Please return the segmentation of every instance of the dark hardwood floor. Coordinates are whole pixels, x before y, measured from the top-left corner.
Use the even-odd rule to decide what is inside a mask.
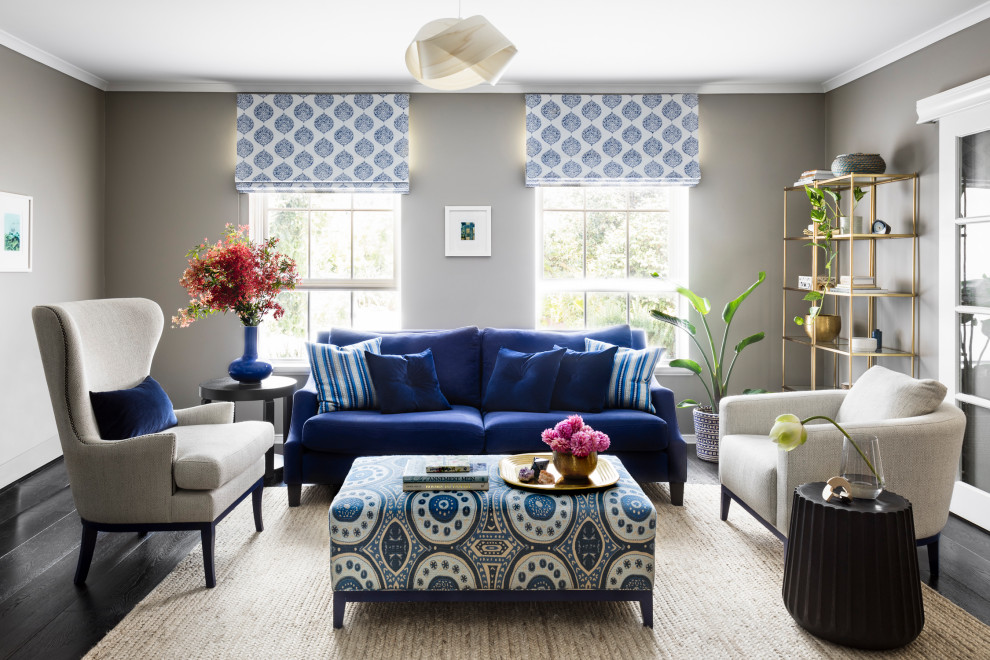
[[[87,585],[77,588],[72,583],[82,528],[73,505],[64,464],[60,460],[0,491],[0,658],[78,658],[85,654],[166,576],[200,541],[198,532],[152,533],[143,538],[135,534],[101,534]],[[990,534],[952,516],[942,536],[941,554],[942,574],[934,588],[985,623],[990,624]],[[689,452],[689,483],[718,484],[717,465],[702,462]],[[928,582],[927,557],[921,549],[918,556],[923,578]]]

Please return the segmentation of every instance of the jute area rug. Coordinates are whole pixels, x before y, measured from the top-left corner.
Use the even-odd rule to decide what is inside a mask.
[[[284,489],[265,489],[265,532],[255,534],[249,502],[241,505],[218,528],[216,554],[217,586],[211,591],[204,588],[201,550],[198,546],[175,570],[87,655],[91,658],[454,658],[479,659],[630,658],[975,658],[990,653],[990,628],[927,587],[923,587],[926,625],[919,638],[901,650],[885,653],[858,652],[818,640],[797,625],[784,608],[781,597],[783,545],[737,506],[730,513],[729,523],[720,522],[718,486],[687,485],[684,507],[672,507],[665,485],[653,484],[644,487],[658,509],[657,570],[654,603],[655,629],[643,628],[637,603],[571,603],[349,604],[343,630],[333,630],[327,516],[333,490],[323,487],[304,488],[302,507],[289,509]]]

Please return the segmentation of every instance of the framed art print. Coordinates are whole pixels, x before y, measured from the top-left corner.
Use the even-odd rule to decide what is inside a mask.
[[[32,216],[33,198],[29,196],[0,192],[0,228],[3,234],[3,244],[0,248],[0,272],[30,272],[32,268],[32,251],[33,245]]]
[[[445,256],[463,257],[486,256],[491,256],[491,206],[445,206]]]

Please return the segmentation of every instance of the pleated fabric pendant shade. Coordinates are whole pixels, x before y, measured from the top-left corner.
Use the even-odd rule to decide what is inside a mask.
[[[419,30],[406,52],[406,65],[413,77],[426,86],[440,90],[463,90],[485,82],[495,85],[517,51],[516,47],[482,15],[476,15],[464,19],[444,18],[429,22]]]

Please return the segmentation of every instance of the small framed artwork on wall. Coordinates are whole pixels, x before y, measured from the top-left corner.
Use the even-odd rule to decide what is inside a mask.
[[[464,257],[491,256],[491,206],[445,206],[445,256]]]
[[[3,243],[0,247],[0,272],[30,272],[32,268],[33,229],[32,224],[33,197],[0,191],[0,228],[3,234]]]

